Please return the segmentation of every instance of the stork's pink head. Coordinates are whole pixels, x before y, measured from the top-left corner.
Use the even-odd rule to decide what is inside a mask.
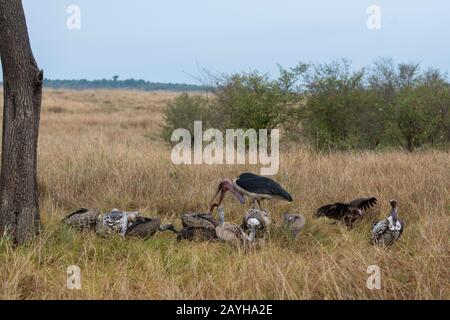
[[[232,192],[235,197],[239,201],[244,205],[245,201],[243,194],[238,191],[234,186],[234,185],[230,180],[225,178],[220,182],[216,193],[211,202],[210,208],[210,212],[211,211],[216,207],[220,206],[221,202],[222,202],[226,192],[228,191]],[[220,193],[220,196],[218,201],[219,202],[215,203],[216,198]]]

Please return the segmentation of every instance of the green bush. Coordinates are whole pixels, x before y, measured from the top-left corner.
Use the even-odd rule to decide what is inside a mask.
[[[378,108],[376,95],[371,91],[366,89],[364,85],[364,70],[351,71],[349,63],[344,60],[340,62],[334,62],[330,64],[312,66],[305,79],[307,100],[303,120],[304,135],[311,144],[320,149],[360,149],[373,148],[378,145],[380,136],[384,130],[383,122],[377,121],[383,118],[383,112]]]
[[[175,130],[181,128],[189,130],[193,139],[194,136],[194,121],[203,121],[204,125],[209,125],[211,116],[210,115],[210,109],[208,104],[208,100],[205,96],[199,95],[191,95],[184,93],[178,96],[174,99],[167,102],[164,114],[164,121],[165,121],[162,132],[162,136],[165,140],[170,141],[172,133]]]
[[[428,146],[435,147],[449,146],[450,140],[449,128],[450,108],[450,88],[443,75],[437,70],[429,69],[424,72],[420,70],[420,66],[414,63],[394,65],[391,60],[380,60],[375,63],[372,73],[369,77],[369,85],[368,90],[374,90],[379,97],[381,102],[380,106],[385,112],[390,135],[386,135],[385,144],[393,146],[401,146],[410,151]]]
[[[285,70],[280,67],[280,77],[273,81],[268,75],[255,72],[220,76],[214,78],[214,87],[207,100],[204,96],[183,94],[168,102],[164,114],[165,123],[162,134],[165,140],[170,140],[171,134],[176,128],[187,128],[192,134],[194,120],[203,120],[203,129],[216,128],[220,130],[231,129],[266,129],[270,130],[292,121],[292,115],[295,111],[295,105],[302,96],[294,91],[293,87],[296,79],[295,75],[300,73],[299,69]]]
[[[339,149],[343,150],[354,149],[368,149],[388,147],[401,147],[410,151],[428,146],[448,147],[450,140],[449,126],[450,120],[450,87],[438,70],[421,71],[418,64],[414,63],[394,65],[391,60],[384,59],[375,62],[372,68],[352,71],[350,64],[345,60],[323,65],[312,65],[305,78],[305,88],[303,92],[307,99],[303,120],[303,134],[309,143],[322,150]]]
[[[280,69],[280,76],[276,79],[271,79],[269,75],[256,72],[237,74],[216,78],[215,84],[216,90],[214,91],[215,101],[213,108],[216,116],[215,121],[216,127],[224,129],[229,128],[240,128],[245,130],[250,128],[257,129],[266,129],[270,130],[278,127],[291,121],[291,114],[295,111],[295,107],[301,99],[301,95],[293,90],[298,76],[303,70],[299,68],[290,70]]]
[[[327,64],[300,64],[294,68],[286,69],[280,67],[278,77],[274,78],[267,74],[255,72],[210,77],[211,89],[208,99],[204,96],[183,94],[167,104],[163,137],[169,141],[173,129],[184,128],[193,131],[194,120],[203,120],[203,128],[232,129],[282,129],[284,138],[299,140],[309,144],[320,150],[355,150],[391,148],[404,148],[410,151],[420,148],[431,147],[447,148],[450,144],[450,86],[445,77],[437,70],[422,71],[418,64],[411,63],[395,65],[390,59],[380,59],[368,68],[354,70],[349,62],[345,59]]]

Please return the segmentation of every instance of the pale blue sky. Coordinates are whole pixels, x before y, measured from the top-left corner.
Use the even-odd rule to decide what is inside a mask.
[[[418,61],[424,65],[437,67],[446,72],[450,70],[450,1],[444,0],[371,0],[315,1],[287,0],[123,0],[23,0],[33,49],[39,64],[48,78],[110,78],[116,74],[123,78],[140,78],[152,81],[197,83],[189,74],[198,74],[198,65],[214,72],[231,72],[257,69],[262,71],[275,72],[277,63],[287,66],[295,65],[299,61],[327,62],[334,58],[347,57],[358,67],[368,64],[378,57],[392,57],[398,62]],[[381,30],[377,31],[366,29],[367,7],[373,4],[379,5],[382,11]],[[81,30],[68,30],[66,26],[67,15],[66,10],[71,3],[81,7]]]

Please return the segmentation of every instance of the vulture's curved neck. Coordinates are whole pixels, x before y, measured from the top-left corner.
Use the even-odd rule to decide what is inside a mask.
[[[390,216],[391,216],[394,223],[396,223],[398,219],[397,207],[393,207],[391,210],[391,212]]]
[[[219,219],[220,225],[223,225],[225,221],[224,218],[225,215],[223,210],[218,210]]]

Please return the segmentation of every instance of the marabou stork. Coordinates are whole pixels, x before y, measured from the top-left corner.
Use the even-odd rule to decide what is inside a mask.
[[[399,239],[403,231],[404,223],[398,218],[397,207],[397,200],[390,200],[391,210],[389,217],[380,221],[374,223],[371,230],[371,240],[372,244],[376,244],[382,246],[388,246],[392,245],[395,241]]]
[[[260,201],[264,199],[278,199],[291,202],[293,199],[291,195],[276,182],[269,178],[250,173],[243,173],[232,181],[228,179],[223,179],[219,185],[216,193],[211,202],[210,209],[209,209],[211,213],[215,206],[220,206],[226,192],[228,191],[232,192],[237,199],[243,204],[245,203],[244,195],[252,199],[253,201],[253,208],[256,208],[256,202],[260,210],[262,210]],[[220,195],[219,199],[216,204],[215,199]]]

